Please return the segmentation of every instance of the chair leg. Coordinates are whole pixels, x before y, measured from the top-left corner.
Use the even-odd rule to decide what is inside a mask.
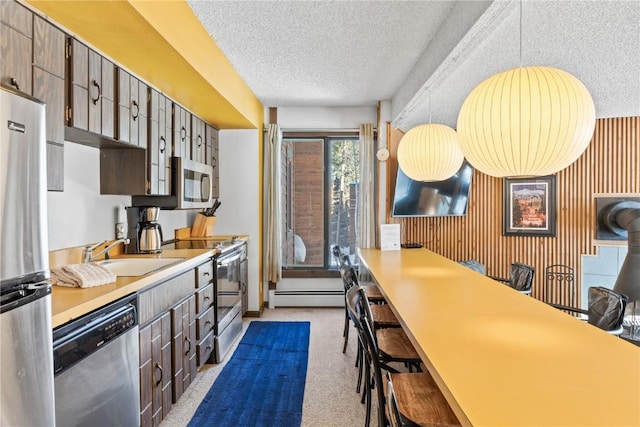
[[[366,412],[365,427],[369,427],[371,420],[372,393],[370,373],[370,368],[368,364],[365,368],[366,376],[366,384],[365,389],[363,395],[363,400],[366,396]]]
[[[342,353],[346,353],[347,343],[348,345],[349,331],[349,321],[348,314],[349,313],[345,312],[345,321],[344,328],[343,332],[344,342]]]
[[[364,359],[363,354],[363,350],[359,342],[358,349],[358,354],[357,358],[356,365],[359,368],[358,373],[358,378],[357,383],[356,392],[360,393],[361,389],[363,372]]]

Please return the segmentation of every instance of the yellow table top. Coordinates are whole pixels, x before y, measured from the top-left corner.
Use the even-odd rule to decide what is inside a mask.
[[[463,425],[488,426],[640,426],[640,348],[575,318],[426,249],[403,249],[399,251],[381,251],[377,249],[359,249],[363,263],[370,271],[417,350]]]

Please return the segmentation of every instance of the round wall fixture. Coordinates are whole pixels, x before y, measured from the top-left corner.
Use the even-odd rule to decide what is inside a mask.
[[[539,176],[554,174],[570,165],[582,155],[592,138],[595,127],[595,108],[592,98],[585,86],[576,78],[565,71],[549,67],[536,66],[511,69],[492,76],[473,89],[464,102],[458,115],[457,128],[463,154],[471,164],[485,174],[496,177]]]
[[[376,156],[378,160],[382,162],[386,161],[389,157],[389,153],[388,149],[384,148],[380,148],[376,153]]]

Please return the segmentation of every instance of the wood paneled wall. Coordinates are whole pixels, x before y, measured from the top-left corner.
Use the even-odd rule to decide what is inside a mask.
[[[581,254],[597,254],[597,249],[594,245],[596,216],[594,193],[640,193],[640,117],[597,119],[594,135],[587,150],[574,164],[557,173],[557,236],[552,237],[502,236],[502,179],[490,177],[474,169],[467,215],[463,217],[419,218],[394,218],[390,216],[397,166],[396,150],[402,133],[396,130],[389,131],[390,151],[388,186],[389,201],[387,223],[401,223],[402,242],[422,242],[427,248],[454,260],[476,259],[485,264],[489,275],[508,277],[510,262],[521,262],[531,265],[536,269],[532,296],[542,299],[545,280],[544,273],[546,267],[553,264],[564,264],[575,268],[577,294],[557,291],[546,300],[579,307],[580,301]]]

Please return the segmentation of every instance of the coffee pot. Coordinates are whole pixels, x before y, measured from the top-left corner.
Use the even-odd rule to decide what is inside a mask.
[[[127,253],[160,253],[163,238],[161,226],[157,221],[159,216],[160,207],[127,207],[128,227],[128,237],[131,241],[127,247]]]

